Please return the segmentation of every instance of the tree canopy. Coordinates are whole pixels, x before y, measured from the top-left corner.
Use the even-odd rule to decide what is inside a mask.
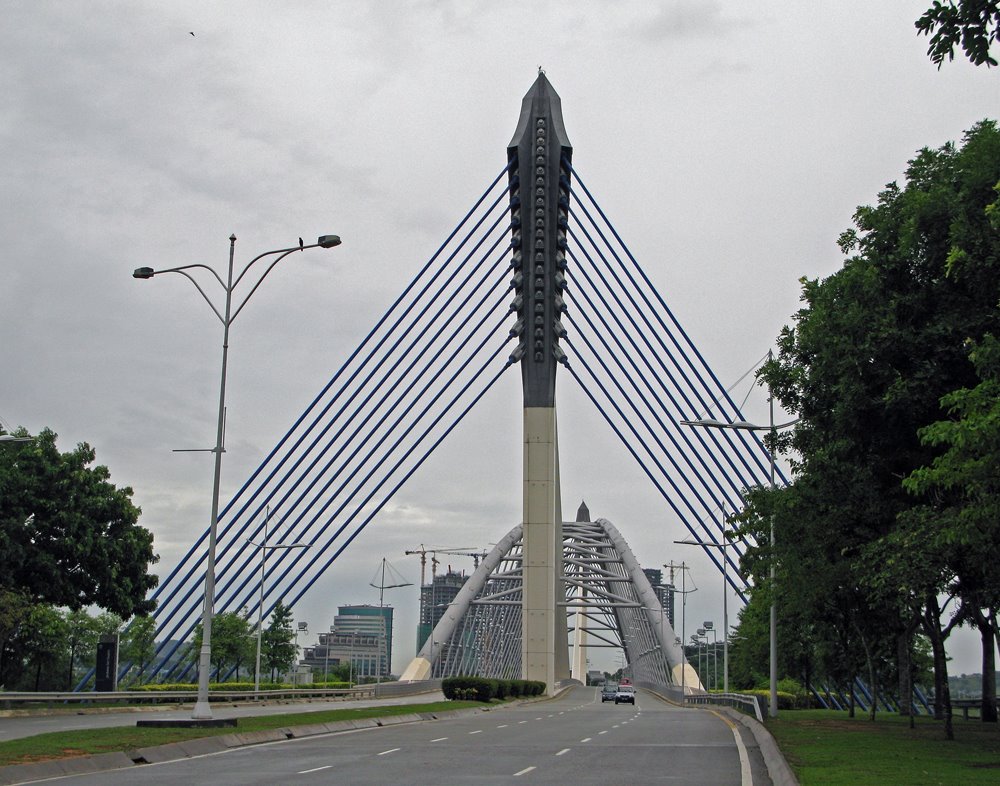
[[[751,490],[741,528],[762,544],[748,555],[746,565],[762,588],[767,586],[767,566],[776,559],[778,601],[785,639],[806,619],[821,619],[812,659],[842,665],[850,677],[863,661],[870,667],[885,635],[911,636],[919,618],[944,669],[943,639],[948,633],[946,610],[937,606],[938,595],[951,592],[973,607],[984,599],[963,593],[960,576],[967,575],[964,587],[981,581],[997,533],[975,539],[996,502],[983,480],[996,465],[982,464],[986,453],[996,462],[996,442],[973,449],[968,432],[990,418],[989,395],[996,392],[987,373],[1000,329],[1000,234],[997,230],[1000,135],[994,122],[985,120],[966,133],[962,144],[922,150],[908,164],[904,186],[889,182],[874,205],[857,208],[854,225],[838,241],[847,256],[841,269],[824,280],[802,280],[802,307],[778,338],[778,355],[761,373],[778,399],[801,418],[783,444],[791,450],[794,484],[781,490]],[[767,544],[772,520],[777,534],[774,555]],[[975,519],[981,528],[957,525]],[[964,427],[954,416],[973,418]]]
[[[928,53],[932,61],[940,68],[945,59],[953,60],[956,47],[960,47],[971,62],[976,65],[996,66],[998,61],[990,55],[990,48],[1000,34],[1000,3],[995,0],[947,0],[943,2],[935,0],[932,5],[915,23],[918,32],[930,38]]]
[[[68,453],[60,453],[56,446],[57,435],[47,428],[29,442],[0,445],[0,589],[23,594],[34,602],[44,602],[75,609],[95,605],[126,618],[153,610],[153,603],[145,598],[158,581],[148,570],[159,558],[153,553],[153,535],[137,523],[141,511],[132,502],[132,488],[113,486],[107,466],[95,465],[96,452],[84,442]]]

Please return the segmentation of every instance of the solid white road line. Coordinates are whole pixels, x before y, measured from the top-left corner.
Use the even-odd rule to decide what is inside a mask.
[[[747,751],[740,735],[739,730],[736,724],[728,718],[715,711],[710,711],[715,715],[725,722],[730,728],[734,736],[738,751],[741,768],[741,786],[753,786],[752,772]]]

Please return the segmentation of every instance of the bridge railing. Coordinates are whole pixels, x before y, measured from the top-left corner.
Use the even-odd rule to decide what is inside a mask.
[[[385,682],[378,684],[367,684],[350,688],[298,688],[230,691],[224,690],[213,690],[209,692],[209,700],[215,702],[229,702],[263,700],[289,700],[330,699],[355,700],[420,694],[440,690],[441,680],[430,680],[417,683]],[[116,703],[135,704],[182,703],[195,702],[198,691],[193,690],[153,691],[146,690],[106,692],[0,692],[0,707],[7,709],[25,705],[90,704],[108,705]]]
[[[763,715],[760,697],[746,694],[730,693],[702,693],[685,695],[684,703],[688,705],[717,705],[734,707],[753,714],[759,722],[763,722]]]

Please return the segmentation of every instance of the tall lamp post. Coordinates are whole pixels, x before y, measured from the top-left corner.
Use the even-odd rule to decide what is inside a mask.
[[[198,694],[191,718],[207,720],[213,718],[208,695],[208,690],[211,662],[211,638],[215,588],[215,568],[222,456],[224,448],[225,395],[230,326],[274,266],[289,254],[309,248],[333,248],[341,243],[338,235],[320,236],[315,244],[303,244],[301,238],[298,246],[265,252],[252,259],[233,280],[236,235],[229,237],[230,245],[227,277],[225,281],[213,268],[203,264],[194,264],[160,270],[145,266],[135,269],[133,277],[139,279],[149,279],[161,273],[179,273],[191,281],[223,326],[223,347],[216,444],[211,450],[215,455],[212,503],[205,580],[205,595],[202,619],[202,643],[200,651]],[[233,310],[233,292],[248,271],[258,261],[271,256],[275,257],[239,305]],[[223,313],[219,310],[198,282],[188,271],[198,268],[206,269],[214,277],[225,293],[225,303]]]
[[[701,546],[707,548],[720,548],[722,552],[723,574],[723,628],[724,636],[723,640],[724,646],[724,692],[729,693],[729,685],[728,681],[729,671],[728,642],[729,635],[728,612],[728,579],[726,550],[729,543],[724,533],[725,524],[725,509],[723,505],[721,513],[723,531],[722,543],[718,544],[710,541],[687,540],[673,541],[677,544]],[[710,628],[709,624],[705,622],[705,627]]]
[[[259,699],[261,660],[263,609],[265,593],[264,589],[265,579],[266,555],[268,550],[287,549],[301,549],[308,548],[310,544],[302,542],[267,544],[269,516],[269,508],[266,509],[262,542],[259,544],[249,539],[246,542],[260,550],[261,556],[259,600],[258,611],[256,645],[255,692],[255,699]]]
[[[708,419],[678,421],[682,425],[725,429],[759,431],[768,430],[771,436],[771,446],[769,450],[769,473],[770,489],[774,489],[776,485],[776,460],[774,446],[777,431],[794,425],[799,422],[798,418],[777,426],[774,421],[774,400],[773,391],[769,385],[768,390],[769,414],[769,424],[765,426],[743,421],[728,422]],[[772,514],[770,525],[769,541],[772,556],[769,571],[771,587],[771,598],[769,628],[769,717],[777,717],[777,646],[775,584],[776,568],[774,554],[775,538],[774,518]],[[768,361],[774,356],[769,350]]]

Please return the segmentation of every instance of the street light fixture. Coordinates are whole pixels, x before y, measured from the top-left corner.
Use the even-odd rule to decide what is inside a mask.
[[[223,347],[216,444],[209,452],[215,453],[213,488],[208,550],[205,575],[205,593],[202,621],[202,643],[200,652],[198,693],[192,716],[196,720],[213,718],[208,692],[211,663],[211,639],[215,589],[215,569],[222,457],[224,450],[225,396],[230,327],[264,279],[277,263],[292,253],[315,247],[330,248],[340,244],[340,238],[334,234],[319,237],[317,243],[306,245],[300,240],[297,246],[265,252],[257,256],[247,263],[234,281],[234,260],[236,236],[232,233],[230,243],[227,280],[223,279],[213,268],[203,264],[194,264],[160,270],[142,266],[134,270],[133,277],[139,279],[149,279],[161,273],[178,273],[190,280],[223,325]],[[232,305],[234,290],[252,266],[260,260],[271,256],[275,257],[234,311]],[[221,313],[198,282],[188,271],[196,268],[205,269],[214,277],[225,293],[225,305]]]
[[[729,635],[728,612],[728,578],[726,549],[729,544],[725,534],[725,509],[723,505],[721,512],[722,534],[722,543],[716,543],[711,541],[685,540],[673,541],[677,544],[700,546],[706,548],[720,548],[722,552],[723,576],[723,622],[724,636],[723,640],[724,646],[724,692],[729,693],[729,684],[728,680],[729,672],[728,641]],[[710,627],[709,623],[705,623],[706,628]]]
[[[248,543],[260,550],[261,558],[259,597],[256,644],[255,693],[255,699],[259,700],[261,656],[263,609],[265,592],[264,591],[266,556],[267,551],[281,549],[303,549],[308,548],[310,544],[301,542],[271,544],[267,545],[268,527],[270,513],[268,507],[265,514],[263,538],[260,544],[248,539]]]
[[[800,418],[781,424],[774,424],[774,394],[769,384],[768,389],[769,415],[769,422],[767,426],[753,424],[747,421],[739,421],[727,422],[709,419],[687,420],[678,421],[682,425],[712,428],[759,431],[768,430],[771,436],[771,445],[769,449],[769,473],[770,487],[773,491],[776,485],[776,462],[774,447],[777,431],[794,425],[799,422]],[[775,539],[774,518],[772,514],[770,525],[770,546],[771,552],[770,569],[771,599],[769,629],[769,717],[777,717],[777,648],[775,582],[776,569],[774,555]],[[772,359],[773,353],[768,351],[768,362]]]

